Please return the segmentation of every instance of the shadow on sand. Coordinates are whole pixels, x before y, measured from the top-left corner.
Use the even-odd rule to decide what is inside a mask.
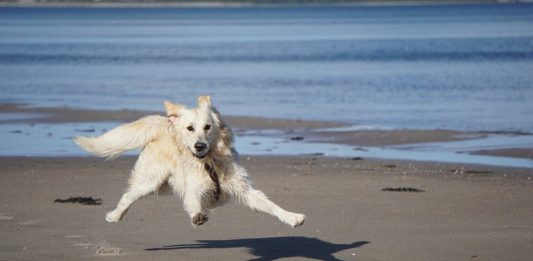
[[[155,248],[144,249],[150,251],[174,250],[185,249],[206,249],[229,248],[246,248],[249,252],[258,257],[254,260],[274,260],[282,258],[308,258],[322,260],[339,260],[332,255],[335,253],[344,250],[356,248],[369,243],[368,241],[360,241],[347,244],[336,244],[324,241],[316,238],[300,237],[272,237],[268,238],[254,238],[244,239],[222,240],[198,240],[196,244],[183,244],[171,245]]]

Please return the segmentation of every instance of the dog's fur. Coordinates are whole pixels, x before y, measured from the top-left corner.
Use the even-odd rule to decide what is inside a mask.
[[[115,158],[126,151],[142,147],[140,155],[132,171],[129,183],[129,187],[114,210],[107,213],[106,218],[108,222],[119,222],[130,206],[139,199],[158,190],[163,184],[168,183],[177,195],[182,196],[184,207],[194,225],[200,225],[206,222],[209,210],[234,199],[257,211],[261,211],[275,216],[285,223],[293,227],[303,225],[306,215],[286,211],[268,199],[264,193],[254,188],[245,169],[238,164],[237,154],[233,147],[233,135],[228,126],[223,122],[219,113],[211,104],[211,96],[199,96],[197,108],[189,109],[182,105],[165,102],[167,117],[153,115],[142,118],[134,122],[117,127],[98,137],[76,137],[75,142],[84,149],[99,157]],[[220,194],[215,196],[216,183],[210,176],[206,166],[212,168],[218,177],[220,188]]]

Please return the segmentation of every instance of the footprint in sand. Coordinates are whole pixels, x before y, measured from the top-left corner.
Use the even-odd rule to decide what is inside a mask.
[[[108,242],[104,240],[100,240],[95,244],[90,242],[90,241],[85,240],[83,235],[75,234],[71,235],[70,235],[64,236],[68,239],[74,240],[72,241],[72,245],[76,247],[82,247],[86,249],[88,249],[92,247],[90,246],[95,246],[96,251],[96,255],[105,256],[121,255],[121,249],[112,245]]]
[[[72,244],[77,247],[82,247],[86,249],[88,249],[92,244],[93,243],[85,242],[76,242]]]
[[[117,247],[113,246],[108,242],[104,240],[100,241],[99,241],[96,247],[96,254],[99,255],[120,255],[121,253],[121,249]]]
[[[72,245],[78,247],[82,247],[86,249],[87,249],[93,244],[85,240],[83,240],[84,238],[84,236],[77,234],[73,234],[75,235],[70,235],[64,236],[68,239],[69,239],[73,240]]]

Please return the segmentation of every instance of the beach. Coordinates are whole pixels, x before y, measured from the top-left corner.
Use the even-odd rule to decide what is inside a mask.
[[[533,231],[531,199],[533,173],[529,170],[457,165],[373,160],[361,160],[315,157],[244,157],[241,164],[248,169],[257,186],[284,208],[307,214],[307,221],[302,227],[293,229],[264,214],[253,212],[241,206],[230,205],[215,210],[205,225],[194,228],[181,205],[181,201],[174,196],[152,195],[136,203],[120,223],[110,224],[104,220],[105,213],[113,208],[125,188],[129,172],[135,159],[128,157],[106,162],[93,158],[16,158],[2,157],[0,161],[1,167],[0,223],[2,234],[0,260],[93,260],[110,258],[114,260],[313,260],[529,260],[533,254],[531,246]],[[81,196],[103,199],[103,205],[90,206],[68,203],[53,203],[57,199],[62,199]],[[425,192],[390,192],[381,190],[388,187],[412,187]]]
[[[102,3],[93,5],[58,3],[43,9],[41,3],[23,2],[0,3],[0,135],[0,261],[9,260],[450,260],[530,260],[533,256],[533,209],[530,204],[533,190],[533,97],[532,4],[452,4],[350,5],[254,6],[206,4],[199,6],[150,4],[143,6]],[[151,114],[164,115],[163,101],[167,100],[195,108],[197,96],[208,94],[235,136],[235,146],[255,185],[283,208],[308,215],[304,225],[294,229],[265,214],[231,204],[212,211],[206,224],[194,228],[178,197],[164,193],[150,195],[134,204],[122,221],[113,225],[104,219],[126,189],[128,177],[139,151],[129,151],[114,161],[93,157],[72,142],[75,136],[97,136],[117,126]]]
[[[0,260],[92,260],[106,258],[118,260],[284,260],[528,260],[533,254],[530,246],[533,239],[533,212],[530,202],[533,185],[531,169],[346,157],[327,157],[320,155],[284,156],[255,156],[241,155],[241,163],[249,172],[257,187],[286,209],[307,214],[307,221],[302,227],[293,229],[262,213],[256,213],[237,205],[229,205],[215,210],[205,225],[194,228],[181,205],[181,200],[171,195],[151,195],[135,203],[121,223],[111,224],[104,220],[105,213],[114,207],[125,188],[135,157],[127,156],[111,161],[90,157],[0,157],[0,164],[0,225],[2,230]],[[102,113],[64,108],[40,109],[3,105],[3,111],[47,112],[49,117],[31,120],[36,126],[47,119],[59,124],[63,121],[106,120],[110,118],[127,121],[151,112],[118,111]],[[279,125],[292,126],[293,131],[323,126],[329,123],[256,119],[229,117],[228,121],[237,127],[273,129]],[[86,205],[54,202],[53,200],[79,196],[102,200],[102,205]],[[382,191],[386,189],[417,189],[423,192]],[[265,125],[254,126],[254,121]]]

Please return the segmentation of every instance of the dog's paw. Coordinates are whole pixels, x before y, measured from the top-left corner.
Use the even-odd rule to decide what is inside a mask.
[[[293,228],[296,227],[303,225],[305,221],[306,217],[305,215],[301,214],[292,214],[289,218],[287,223],[293,227]]]
[[[192,219],[192,223],[196,226],[202,225],[203,224],[208,221],[208,218],[206,214],[201,213],[197,213]]]
[[[115,223],[119,222],[122,218],[123,215],[119,213],[116,213],[116,211],[111,211],[106,214],[106,221],[111,223]]]

